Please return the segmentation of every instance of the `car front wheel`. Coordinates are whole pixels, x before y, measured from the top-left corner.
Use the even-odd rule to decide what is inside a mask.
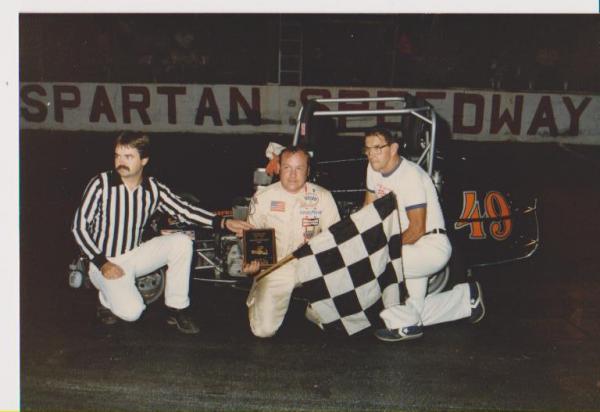
[[[166,267],[163,267],[149,274],[136,278],[136,285],[144,300],[145,304],[149,304],[157,300],[162,294],[165,288]]]
[[[443,269],[429,277],[428,282],[428,295],[434,295],[444,291],[449,290],[458,284],[466,282],[469,274],[468,270],[465,265],[462,257],[460,251],[454,250],[448,264]]]

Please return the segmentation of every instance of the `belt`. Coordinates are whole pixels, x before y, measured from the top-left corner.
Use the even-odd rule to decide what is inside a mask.
[[[442,228],[435,228],[425,233],[425,235],[432,234],[446,234],[446,230]]]

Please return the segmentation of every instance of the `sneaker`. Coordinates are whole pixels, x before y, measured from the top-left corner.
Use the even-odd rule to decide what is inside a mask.
[[[98,303],[97,310],[96,315],[97,313],[97,317],[102,324],[108,326],[113,325],[118,322],[119,318],[115,315],[113,314],[111,310],[103,306],[102,304]]]
[[[389,329],[385,328],[376,330],[374,334],[377,338],[383,341],[391,342],[416,339],[423,335],[423,329],[422,325],[414,325],[412,326],[404,327],[400,329]]]
[[[200,329],[192,319],[187,308],[178,310],[176,309],[168,308],[167,324],[176,326],[179,331],[186,334],[195,334],[199,333]]]
[[[482,320],[485,315],[485,308],[483,300],[482,290],[479,282],[475,281],[469,283],[470,291],[470,298],[471,314],[469,318],[469,321],[474,324]]]

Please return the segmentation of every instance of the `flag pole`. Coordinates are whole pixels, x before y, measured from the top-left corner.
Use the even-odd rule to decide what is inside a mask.
[[[263,271],[259,273],[255,276],[254,277],[257,282],[266,276],[282,266],[295,258],[293,254],[293,253],[288,255],[276,263],[275,265],[271,266]]]

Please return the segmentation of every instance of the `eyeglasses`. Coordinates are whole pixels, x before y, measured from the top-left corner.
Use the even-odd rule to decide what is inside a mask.
[[[368,155],[372,153],[377,155],[381,153],[383,148],[384,148],[391,145],[388,143],[389,144],[374,146],[366,146],[362,148],[362,151],[364,155]]]

